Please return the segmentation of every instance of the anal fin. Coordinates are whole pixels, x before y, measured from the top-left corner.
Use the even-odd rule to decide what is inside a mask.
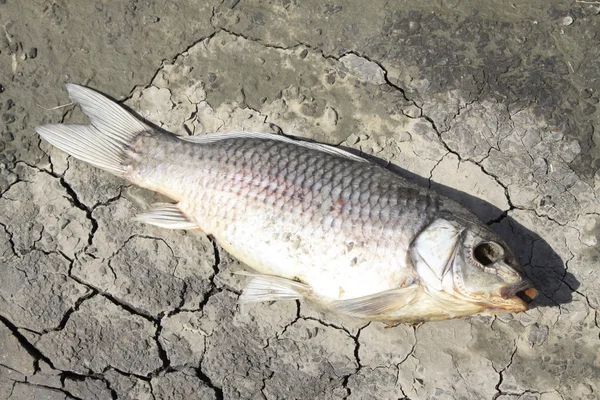
[[[410,286],[393,289],[358,298],[333,301],[329,306],[334,310],[340,313],[358,318],[375,319],[384,319],[392,313],[412,303],[416,298],[419,290],[419,286],[415,284]]]
[[[302,298],[311,294],[312,291],[309,285],[293,280],[277,276],[269,275],[252,274],[245,272],[240,272],[239,274],[251,276],[253,277],[244,289],[238,301],[240,303],[249,303],[282,300],[294,300]]]
[[[133,218],[134,220],[169,229],[199,229],[199,226],[183,214],[177,205],[166,203],[156,203],[149,212],[140,214]]]

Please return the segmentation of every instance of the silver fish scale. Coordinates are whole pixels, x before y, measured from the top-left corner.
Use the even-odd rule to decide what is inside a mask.
[[[377,166],[358,162],[284,142],[252,139],[230,139],[206,145],[197,149],[202,155],[199,161],[206,172],[202,178],[202,190],[198,193],[192,189],[188,195],[197,197],[201,204],[212,205],[208,208],[207,218],[217,218],[224,215],[218,207],[217,196],[224,196],[236,200],[230,212],[243,213],[265,207],[265,212],[275,214],[279,212],[295,215],[309,215],[314,222],[320,221],[324,229],[333,228],[337,234],[343,221],[352,221],[352,232],[360,231],[362,225],[374,228],[389,227],[417,233],[437,210],[437,202],[430,196],[424,195],[415,189],[404,186],[400,178]]]
[[[366,296],[369,287],[377,287],[377,291],[382,291],[381,279],[387,279],[391,289],[416,276],[407,260],[409,247],[413,239],[435,216],[439,208],[438,197],[423,189],[414,188],[401,178],[380,167],[281,141],[249,138],[233,138],[202,144],[179,141],[160,141],[151,153],[152,168],[143,169],[168,171],[168,178],[148,177],[149,181],[160,180],[164,193],[177,193],[181,209],[194,219],[205,232],[213,235],[219,243],[236,257],[264,273],[311,280],[311,274],[331,275],[331,279],[344,280],[339,276],[340,266],[347,266],[354,271],[347,274],[347,279],[365,279],[365,293],[352,293]],[[148,138],[147,148],[155,147],[154,138]],[[176,154],[175,163],[167,158],[167,154]],[[390,264],[399,266],[390,272]],[[342,285],[339,293],[348,291]],[[159,166],[164,161],[169,167]]]

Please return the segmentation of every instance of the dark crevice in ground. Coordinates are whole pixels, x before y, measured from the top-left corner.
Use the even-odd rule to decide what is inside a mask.
[[[165,349],[164,349],[160,340],[160,335],[162,331],[162,326],[159,321],[155,321],[155,331],[154,340],[156,343],[159,357],[163,365],[155,371],[149,374],[149,376],[155,376],[159,373],[164,371],[168,371],[171,365],[171,363],[167,353]]]
[[[108,300],[112,303],[128,312],[128,313],[139,316],[153,323],[157,323],[158,319],[150,314],[149,314],[118,298],[114,296],[110,293],[103,291],[99,294]]]
[[[203,300],[199,303],[197,308],[193,310],[176,309],[172,314],[182,311],[204,312],[202,311],[206,305],[213,296],[227,289],[217,287],[215,280],[220,271],[221,258],[220,253],[220,249],[215,239],[211,236],[207,236],[213,247],[214,260],[214,264],[212,266],[213,272],[209,278],[209,288],[208,292],[204,294]]]
[[[364,59],[375,64],[382,70],[383,74],[384,82],[391,87],[402,94],[403,97],[406,102],[410,103],[420,110],[420,114],[419,118],[424,116],[422,107],[418,105],[414,99],[409,98],[406,93],[405,89],[394,83],[389,79],[388,71],[382,64],[382,63],[368,56],[359,53],[355,51],[349,51],[342,54],[338,57],[330,57],[338,61],[343,57],[351,54]],[[408,115],[405,112],[401,113],[408,118],[415,119],[415,117]],[[327,56],[323,57],[331,58]]]
[[[217,33],[220,32],[226,32],[227,34],[253,42],[257,43],[263,47],[286,51],[293,50],[299,47],[306,47],[312,50],[319,52],[323,57],[328,58],[322,51],[311,46],[298,41],[297,44],[289,47],[287,47],[276,45],[270,43],[266,43],[262,40],[257,38],[253,38],[247,35],[237,32],[235,32],[227,28],[219,26]]]
[[[434,171],[444,159],[447,156],[445,155],[439,159],[435,165],[431,168],[428,179],[428,188],[431,188],[432,181],[433,177],[433,173]]]
[[[123,189],[130,186],[131,185],[124,184],[119,186],[119,192],[117,195],[106,200],[101,202],[97,202],[92,208],[92,212],[93,211],[98,207],[107,206],[118,200],[122,197]]]
[[[91,379],[100,381],[100,382],[104,383],[111,393],[111,397],[114,399],[117,399],[117,393],[111,388],[109,383],[102,375],[86,376],[82,376],[70,374],[66,374],[62,373],[60,381],[64,389],[66,380],[69,379],[73,381],[79,381],[83,382],[87,379]]]
[[[223,391],[221,387],[215,385],[211,379],[203,372],[202,368],[202,364],[201,363],[199,367],[195,369],[196,375],[199,379],[203,381],[207,386],[214,390],[216,399],[219,400],[223,400],[224,398]]]
[[[510,206],[509,209],[505,210],[497,217],[493,219],[487,221],[484,223],[488,226],[491,226],[495,224],[500,224],[503,220],[507,218],[509,213],[510,212],[516,209],[514,206]]]
[[[300,320],[309,320],[317,322],[321,325],[345,332],[354,341],[355,347],[354,345],[353,355],[357,364],[357,367],[355,371],[349,374],[342,376],[341,379],[342,386],[346,391],[346,396],[343,398],[347,398],[351,395],[351,391],[347,386],[350,378],[361,370],[363,366],[362,366],[359,355],[360,345],[359,339],[361,331],[372,323],[368,321],[365,325],[358,329],[356,334],[354,336],[347,328],[328,322],[324,321],[318,318],[310,316],[303,316],[301,310],[301,305],[300,300],[295,300],[297,307],[296,318],[284,327],[283,331],[276,334],[274,338],[278,339],[285,333],[290,326],[292,326]]]
[[[299,319],[315,321],[324,326],[330,327],[335,329],[344,331],[347,335],[353,338],[355,338],[354,337],[348,329],[342,326],[334,324],[334,323],[327,322],[315,317],[309,316],[300,316]],[[292,325],[297,322],[298,318],[297,320],[291,322],[290,325]],[[368,325],[368,324],[363,327],[359,329],[359,331],[361,330]]]
[[[268,120],[269,115],[262,114],[259,110],[254,108],[247,104],[246,100],[246,96],[243,86],[240,90],[242,97],[240,104],[241,107],[246,108],[257,113],[259,115],[264,118],[264,123],[268,123],[270,128],[277,132],[276,133],[290,138],[292,139],[294,138],[286,135],[281,127],[269,121]]]
[[[296,304],[296,313],[295,318],[291,322],[284,326],[284,327],[281,332],[277,332],[274,337],[278,340],[280,339],[282,335],[286,332],[288,328],[292,326],[296,323],[301,319],[304,319],[301,315],[301,304],[300,300],[293,300]],[[266,347],[265,348],[269,346],[270,344],[268,338],[268,343]]]
[[[148,384],[150,392],[151,395],[154,400],[156,400],[156,396],[154,392],[154,389],[151,383],[149,382]]]
[[[115,388],[113,388],[108,380],[105,380],[106,385],[108,389],[110,392],[112,400],[117,400],[119,397],[117,392]]]
[[[361,362],[359,353],[360,349],[360,342],[359,340],[362,330],[369,326],[372,322],[369,322],[357,331],[356,335],[349,335],[353,340],[355,344],[353,353],[357,366],[356,370],[352,373],[346,375],[342,377],[342,387],[346,390],[347,394],[344,398],[348,398],[352,394],[351,390],[348,386],[349,379],[354,375],[358,373],[363,367]]]
[[[98,224],[96,220],[92,214],[93,209],[90,208],[80,201],[77,194],[69,184],[65,180],[64,176],[59,176],[52,173],[50,174],[57,178],[58,178],[61,184],[66,191],[70,198],[71,204],[78,208],[86,213],[86,218],[90,221],[92,226],[88,236],[88,245],[92,245],[94,235],[98,228]]]
[[[70,114],[74,111],[75,107],[76,106],[73,106],[64,111],[64,112],[61,117],[59,121],[60,124],[64,123]],[[73,104],[72,102],[71,104]]]
[[[509,210],[504,211],[504,213],[509,213],[507,212],[516,208],[516,207],[511,201],[509,193],[508,186],[501,182],[498,176],[488,171],[479,163],[473,160],[469,159],[465,159],[455,150],[450,147],[444,140],[442,136],[443,132],[439,130],[434,121],[430,118],[423,114],[423,118],[424,118],[429,122],[436,133],[440,142],[448,152],[454,154],[459,160],[459,162],[470,162],[479,167],[482,172],[495,180],[495,182],[503,188],[505,196],[509,205]],[[502,215],[498,219],[499,221],[504,218]]]
[[[260,393],[262,394],[264,399],[267,399],[268,397],[265,393],[264,391],[266,387],[267,381],[268,381],[276,374],[272,371],[270,371],[269,374],[262,379],[262,385],[260,389]]]
[[[514,344],[514,350],[512,351],[510,359],[508,364],[503,368],[499,371],[495,371],[498,373],[499,378],[497,383],[495,386],[495,388],[497,392],[493,397],[492,399],[495,400],[499,397],[506,394],[501,391],[500,386],[502,385],[504,378],[504,374],[507,369],[512,365],[514,358],[518,348],[517,349],[516,341]]]
[[[6,193],[14,186],[19,183],[24,182],[29,182],[17,176],[16,180],[13,182],[7,185],[6,189],[4,191],[0,192],[0,197],[1,199],[4,195]]]
[[[12,383],[11,390],[8,397],[9,399],[11,398],[14,391],[14,389],[17,383],[18,382],[14,381]]]
[[[47,390],[56,392],[61,393],[65,395],[70,399],[79,400],[86,400],[81,398],[74,395],[65,389],[63,388],[58,388],[50,386],[38,384],[36,384],[28,382],[20,382],[19,380],[19,383],[29,386],[37,387],[46,389]]]
[[[17,251],[16,250],[12,232],[10,232],[7,227],[7,226],[2,223],[0,223],[0,227],[2,227],[7,234],[9,236],[8,241],[9,244],[13,255],[17,255]]]
[[[173,314],[184,308],[185,303],[186,299],[186,295],[189,289],[189,283],[184,280],[182,280],[183,287],[180,294],[180,300],[178,305],[172,310],[168,312],[161,313],[159,316],[161,321],[164,316],[168,316]]]
[[[214,263],[212,267],[213,271],[212,275],[209,279],[211,286],[216,286],[214,281],[216,277],[220,271],[221,258],[220,254],[220,250],[218,245],[216,241],[212,236],[207,236],[210,241],[213,247],[214,257]]]
[[[97,293],[96,291],[90,290],[90,292],[78,298],[74,304],[70,309],[66,311],[58,325],[54,328],[49,329],[45,329],[39,334],[45,334],[51,332],[55,332],[60,331],[64,329],[72,314],[77,311],[83,302],[94,297]]]
[[[47,357],[19,332],[19,328],[17,327],[4,316],[0,315],[0,320],[11,332],[21,345],[34,360],[34,375],[39,374],[41,369],[39,364],[42,361],[48,365],[51,369],[59,372],[60,374],[61,383],[64,385],[65,378],[78,381],[82,381],[89,378],[100,380],[108,384],[102,374],[98,374],[92,373],[85,375],[66,370],[61,370],[55,367],[51,360]],[[62,392],[76,399],[76,397],[62,388],[59,388],[36,384],[26,381],[22,382],[18,382],[34,386],[38,386]]]
[[[208,291],[204,293],[202,299],[195,308],[185,308],[185,297],[186,293],[189,289],[189,285],[184,279],[183,281],[184,287],[181,293],[180,303],[171,310],[159,314],[156,320],[161,322],[165,317],[169,317],[184,312],[197,312],[202,313],[204,308],[210,299],[215,295],[224,291],[228,291],[234,292],[225,288],[218,287],[214,281],[218,273],[220,272],[219,267],[221,261],[219,253],[219,248],[216,242],[210,237],[208,238],[213,246],[215,263],[212,265],[213,273],[208,279],[209,283],[209,287]]]
[[[20,344],[27,352],[30,355],[36,360],[42,360],[52,367],[50,368],[56,369],[50,359],[48,358],[40,351],[19,332],[19,328],[13,324],[10,320],[0,314],[0,322],[7,326],[10,331]]]
[[[98,227],[98,224],[96,220],[92,215],[93,210],[82,202],[80,200],[76,192],[75,191],[64,178],[64,175],[59,174],[51,170],[51,171],[41,168],[37,166],[28,164],[22,161],[18,161],[18,163],[22,163],[30,168],[34,169],[39,172],[47,174],[59,180],[60,185],[64,188],[68,195],[67,200],[75,207],[85,212],[87,218],[90,222],[92,226],[90,232],[88,236],[88,244],[91,245],[93,240],[93,237]]]
[[[418,340],[417,337],[417,332],[419,328],[422,325],[418,324],[420,325],[414,325],[412,326],[413,330],[414,343],[413,344],[410,351],[408,353],[404,358],[404,359],[399,362],[399,363],[395,365],[398,367],[408,360],[409,357],[413,356],[417,345]]]
[[[112,294],[101,289],[81,279],[75,275],[68,274],[71,278],[80,284],[86,287],[92,291],[88,298],[98,294],[105,298],[112,303],[130,313],[141,317],[155,324],[159,321],[159,318],[152,315],[118,298]]]
[[[117,372],[121,375],[129,377],[134,377],[145,382],[149,382],[151,381],[151,377],[139,374],[137,374],[133,372],[127,372],[110,365],[108,365],[102,370],[101,375],[107,374],[105,373],[110,370]]]
[[[218,30],[215,34],[220,31],[225,32],[233,36],[257,43],[263,47],[287,51],[293,50],[302,47],[309,49],[317,53],[322,57],[329,60],[334,60],[339,62],[342,57],[349,55],[354,55],[364,59],[377,65],[383,73],[385,83],[395,90],[401,93],[404,100],[419,109],[421,114],[418,118],[423,118],[430,122],[441,139],[441,134],[432,119],[426,116],[423,111],[423,107],[417,104],[415,100],[410,98],[402,87],[392,82],[389,78],[388,72],[383,66],[381,62],[359,52],[355,50],[348,51],[336,56],[325,54],[324,51],[308,43],[297,41],[297,44],[288,47],[276,45],[271,43],[267,43],[261,39],[252,37],[220,26],[215,26]],[[403,112],[403,115],[414,120],[414,117]],[[474,103],[477,99],[466,104],[463,109],[469,105]],[[460,114],[461,109],[459,109],[456,115]]]
[[[16,373],[20,375],[21,375],[21,372],[2,363],[0,363],[0,367],[1,367]]]

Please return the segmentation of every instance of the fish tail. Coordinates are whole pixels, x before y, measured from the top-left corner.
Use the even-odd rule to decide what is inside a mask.
[[[58,124],[43,125],[36,128],[36,132],[52,145],[78,159],[119,176],[124,177],[127,171],[126,158],[128,150],[134,140],[140,133],[154,130],[147,125],[140,121],[115,102],[93,90],[76,84],[67,84],[66,88],[73,102],[79,105],[90,120],[90,125]]]

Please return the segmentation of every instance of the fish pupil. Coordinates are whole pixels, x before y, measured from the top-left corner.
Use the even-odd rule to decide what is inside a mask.
[[[501,249],[499,249],[499,246],[494,243],[488,242],[484,242],[479,244],[474,248],[473,253],[474,258],[481,264],[484,266],[490,265],[497,261],[501,256]]]

